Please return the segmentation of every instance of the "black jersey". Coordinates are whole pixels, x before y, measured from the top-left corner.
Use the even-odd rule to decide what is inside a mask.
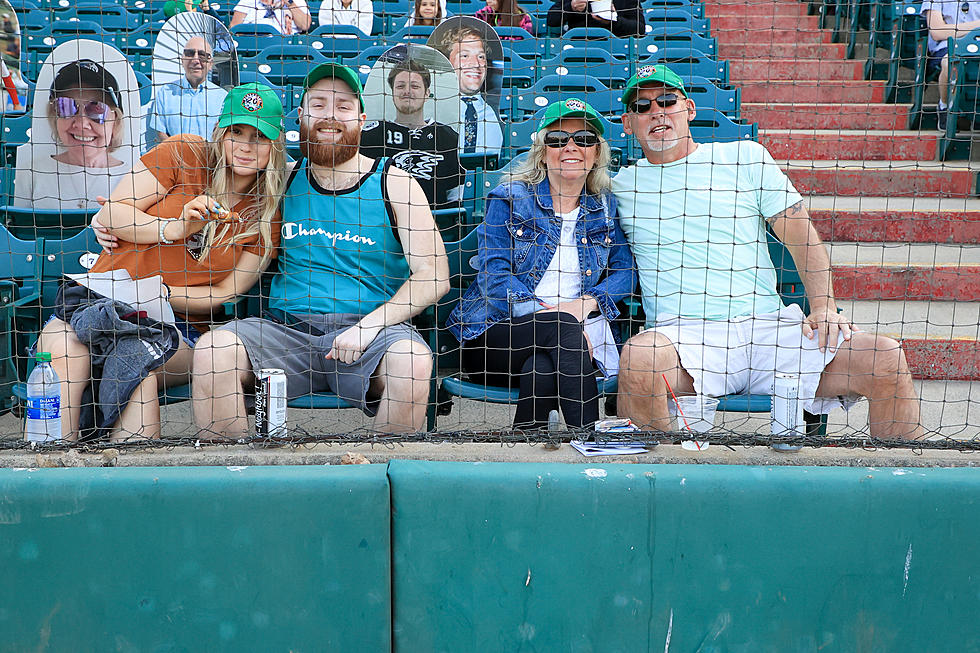
[[[391,121],[369,121],[363,126],[360,143],[362,154],[372,158],[389,157],[394,165],[412,175],[420,184],[432,206],[436,208],[457,205],[465,172],[458,163],[458,133],[448,126],[430,120],[420,128],[410,128]]]

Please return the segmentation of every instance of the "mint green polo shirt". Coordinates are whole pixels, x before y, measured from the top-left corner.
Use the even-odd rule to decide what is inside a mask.
[[[776,290],[776,274],[768,251],[765,222],[803,199],[763,146],[750,140],[725,143],[702,143],[686,158],[664,165],[651,164],[645,159],[620,171],[613,180],[613,189],[618,201],[621,224],[629,242],[637,264],[648,327],[658,319],[677,317],[720,319],[778,311],[783,304]]]

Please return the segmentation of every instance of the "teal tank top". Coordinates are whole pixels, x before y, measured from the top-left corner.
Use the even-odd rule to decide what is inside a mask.
[[[373,169],[353,188],[339,191],[324,190],[311,176],[306,158],[297,162],[283,199],[279,274],[274,275],[271,285],[269,307],[289,313],[311,313],[322,314],[347,313],[366,315],[390,299],[409,277],[410,270],[394,225],[394,217],[383,183],[388,167],[387,159],[376,159]]]

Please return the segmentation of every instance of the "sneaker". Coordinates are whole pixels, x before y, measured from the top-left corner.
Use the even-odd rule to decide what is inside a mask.
[[[946,132],[947,126],[947,109],[937,109],[938,125],[938,130],[941,132]]]

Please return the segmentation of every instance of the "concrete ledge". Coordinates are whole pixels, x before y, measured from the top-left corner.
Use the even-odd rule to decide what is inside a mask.
[[[394,443],[389,445],[375,444],[316,444],[266,449],[259,449],[241,445],[189,447],[179,447],[156,451],[143,449],[110,449],[89,453],[80,453],[76,450],[41,453],[22,451],[0,451],[0,467],[32,468],[39,467],[104,467],[302,465],[339,465],[345,452],[359,453],[372,463],[386,463],[393,459],[470,462],[511,462],[585,464],[693,464],[785,466],[902,467],[980,467],[980,454],[930,450],[917,452],[904,449],[863,450],[828,447],[789,453],[778,452],[767,447],[741,447],[732,449],[715,444],[703,452],[687,452],[678,445],[658,445],[644,455],[584,457],[566,443],[556,449],[549,449],[543,444],[508,444]]]

